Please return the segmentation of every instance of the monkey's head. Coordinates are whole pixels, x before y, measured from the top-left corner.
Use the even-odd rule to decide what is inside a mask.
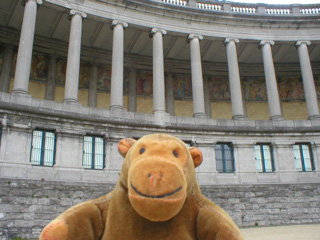
[[[143,137],[137,141],[133,139],[123,139],[119,142],[118,147],[119,152],[125,159],[122,169],[120,180],[121,184],[128,189],[128,196],[131,203],[136,212],[141,216],[151,221],[166,221],[177,215],[183,206],[188,195],[196,185],[195,168],[201,164],[203,158],[200,150],[196,148],[188,148],[182,141],[175,137],[164,134],[151,134]]]

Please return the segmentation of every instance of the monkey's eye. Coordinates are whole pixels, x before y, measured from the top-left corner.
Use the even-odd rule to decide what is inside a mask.
[[[141,154],[143,154],[145,151],[145,149],[146,148],[142,147],[139,152]]]
[[[176,150],[175,151],[174,149],[173,154],[176,158],[178,158],[178,154]]]

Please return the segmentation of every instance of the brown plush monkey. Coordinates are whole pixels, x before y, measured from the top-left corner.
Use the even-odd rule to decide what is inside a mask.
[[[189,148],[180,140],[172,136],[163,134],[153,134],[144,137],[137,141],[133,139],[124,139],[119,142],[118,149],[120,153],[125,159],[120,177],[114,190],[102,197],[79,204],[67,210],[45,227],[40,236],[40,240],[151,240],[243,240],[238,228],[226,212],[203,196],[196,181],[195,168],[202,163],[202,152],[196,148]]]

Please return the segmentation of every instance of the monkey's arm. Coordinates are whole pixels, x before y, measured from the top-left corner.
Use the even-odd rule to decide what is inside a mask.
[[[39,239],[42,240],[98,240],[102,235],[104,230],[105,224],[106,216],[108,209],[109,203],[113,193],[112,192],[102,197],[97,199],[84,202],[70,208],[63,213],[45,227],[42,232]]]
[[[243,240],[240,231],[236,225],[226,212],[215,204],[208,201],[206,204],[201,207],[198,214],[197,223],[197,239],[202,240]]]

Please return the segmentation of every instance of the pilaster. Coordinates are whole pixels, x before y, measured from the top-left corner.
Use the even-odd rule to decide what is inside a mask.
[[[132,112],[136,112],[137,110],[137,106],[136,101],[137,103],[136,94],[136,80],[137,72],[136,68],[131,68],[129,72],[129,88],[128,105],[128,111]]]
[[[9,46],[8,45],[4,51],[3,61],[2,66],[0,78],[0,91],[8,93],[9,91],[10,80],[11,74],[11,68],[12,70],[14,52],[13,47]]]
[[[98,68],[96,63],[93,63],[90,68],[90,73],[88,98],[88,106],[92,107],[96,107],[97,105],[97,84],[98,72]]]
[[[175,104],[174,100],[173,83],[173,74],[171,73],[167,73],[166,76],[165,87],[166,91],[166,109],[167,113],[168,113],[172,116],[176,115],[175,114]]]
[[[45,99],[54,101],[55,92],[55,88],[56,76],[57,65],[56,62],[57,58],[55,55],[52,55],[50,58],[48,73],[47,82],[46,86]]]

